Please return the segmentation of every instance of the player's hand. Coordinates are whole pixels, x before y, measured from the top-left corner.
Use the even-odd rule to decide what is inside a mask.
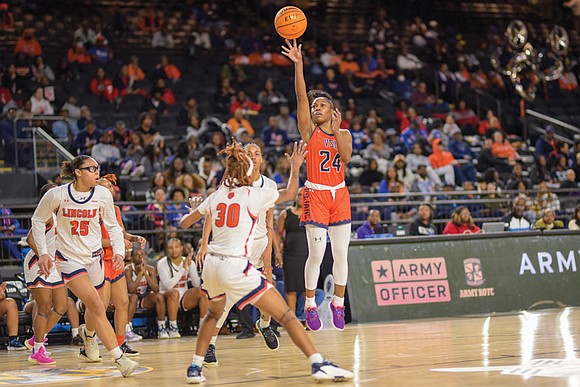
[[[115,254],[112,260],[113,264],[113,268],[116,270],[122,270],[124,267],[124,258],[119,254]]]
[[[197,267],[201,270],[205,259],[205,255],[207,254],[207,244],[202,243],[197,252],[195,259]]]
[[[331,113],[331,127],[332,131],[336,134],[340,132],[340,126],[342,122],[342,117],[341,113],[338,108],[335,108]]]
[[[187,209],[189,213],[193,213],[197,208],[203,201],[203,198],[198,196],[194,197],[190,197],[189,200],[189,206],[186,205],[186,209]]]
[[[261,255],[263,256],[259,259],[261,260],[263,264],[262,269],[264,275],[267,276],[271,274],[272,273],[272,269],[271,258],[270,256]]]
[[[138,244],[139,243],[142,249],[145,249],[147,242],[146,238],[145,238],[142,236],[136,236],[136,240]]]
[[[40,274],[44,275],[46,279],[50,274],[52,270],[52,268],[54,264],[49,254],[44,254],[40,256],[39,261],[39,268]]]
[[[293,148],[293,152],[291,156],[286,153],[285,152],[285,156],[289,162],[292,168],[299,170],[308,152],[306,149],[307,144],[302,140],[298,143],[294,141]]]
[[[127,251],[128,251],[132,250],[133,246],[132,242],[130,240],[126,239],[124,239],[125,249]]]
[[[193,256],[194,254],[193,247],[188,254],[184,263],[184,268],[188,270],[193,260]]]
[[[282,46],[282,54],[288,57],[293,63],[298,63],[302,61],[302,44],[297,44],[296,38],[291,41],[285,38],[286,44]]]
[[[276,267],[281,268],[283,267],[283,258],[281,252],[276,252],[275,255],[275,263]]]

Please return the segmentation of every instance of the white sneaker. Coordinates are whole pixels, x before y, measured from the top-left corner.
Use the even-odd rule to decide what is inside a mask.
[[[91,361],[99,361],[100,354],[99,353],[99,345],[96,340],[96,333],[91,337],[87,336],[86,331],[86,325],[84,324],[79,326],[79,334],[83,340],[85,344],[85,349],[86,357]]]
[[[125,336],[127,342],[135,342],[140,341],[144,338],[143,337],[135,333],[131,330],[127,330]]]
[[[130,173],[130,176],[134,177],[138,177],[142,176],[145,172],[145,170],[144,166],[140,165],[139,166],[134,169],[136,170],[132,170],[134,171]]]
[[[312,372],[311,377],[317,381],[331,381],[338,382],[353,379],[354,375],[352,372],[342,369],[337,366],[329,361],[325,359],[322,363],[316,363],[312,364]]]
[[[158,329],[158,339],[169,339],[170,337],[168,333],[166,328],[160,328],[162,329]]]
[[[168,331],[169,337],[171,339],[181,338],[181,336],[179,332],[178,328],[174,328],[170,327]]]
[[[133,373],[133,372],[139,368],[139,363],[131,359],[130,359],[125,355],[124,355],[118,359],[115,360],[115,363],[120,371],[123,377],[127,377]]]
[[[125,175],[129,174],[134,165],[134,161],[132,160],[128,160],[123,167],[121,171],[122,176],[123,175]]]

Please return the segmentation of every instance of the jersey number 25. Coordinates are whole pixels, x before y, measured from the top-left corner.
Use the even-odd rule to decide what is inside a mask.
[[[328,173],[333,167],[336,171],[336,172],[340,172],[342,164],[340,154],[337,152],[334,158],[330,163],[331,155],[330,151],[326,150],[320,150],[319,153],[320,156],[324,157],[320,165],[320,171]]]
[[[240,213],[240,205],[237,203],[233,203],[228,206],[224,203],[220,203],[216,206],[217,216],[216,214],[215,225],[217,227],[223,227],[224,224],[228,227],[232,228],[238,226]]]

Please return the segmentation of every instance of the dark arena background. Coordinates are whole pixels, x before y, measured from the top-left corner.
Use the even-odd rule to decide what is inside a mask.
[[[263,157],[260,171],[284,189],[291,169],[284,155],[299,138],[293,64],[282,53],[283,39],[275,33],[273,18],[285,4],[303,9],[309,25],[300,39],[307,88],[328,91],[342,114],[341,128],[351,130],[353,155],[344,169],[351,198],[352,220],[345,332],[333,330],[327,305],[332,299],[332,251],[328,243],[316,294],[325,327],[322,331],[308,333],[323,354],[355,374],[352,385],[489,385],[580,386],[580,143],[580,1],[513,0],[495,1],[364,1],[360,0],[232,1],[164,0],[52,1],[0,0],[0,299],[0,384],[172,385],[185,383],[185,372],[193,355],[200,318],[199,308],[178,312],[180,338],[159,340],[154,309],[137,308],[126,338],[139,353],[140,369],[124,380],[101,346],[104,362],[86,364],[77,358],[79,339],[72,335],[85,320],[71,292],[70,310],[48,335],[47,349],[57,365],[33,365],[26,360],[31,351],[13,350],[15,320],[19,345],[32,336],[32,305],[23,272],[23,261],[30,248],[26,241],[41,187],[47,183],[68,184],[59,175],[61,163],[82,154],[90,155],[101,165],[101,173],[118,175],[114,198],[127,231],[146,238],[146,261],[153,267],[168,254],[168,240],[178,238],[196,248],[202,229],[199,224],[185,231],[178,226],[189,197],[208,197],[219,184],[224,171],[224,157],[216,155],[231,139],[259,144]],[[269,353],[258,333],[239,340],[241,321],[234,308],[219,335],[217,350],[220,367],[203,369],[209,385],[304,385],[310,383],[308,363],[281,327],[280,350]],[[273,253],[274,280],[284,296],[284,271]],[[298,294],[298,320],[304,320],[303,296]],[[281,214],[292,202],[275,207],[274,225]],[[303,165],[299,184],[307,180]]]

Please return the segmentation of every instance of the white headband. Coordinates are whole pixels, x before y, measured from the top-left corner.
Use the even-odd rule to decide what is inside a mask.
[[[248,157],[250,164],[250,165],[246,173],[246,176],[249,177],[252,175],[254,164],[251,158]]]
[[[315,102],[319,99],[323,99],[327,100],[330,104],[333,109],[334,107],[334,103],[328,98],[324,96],[318,96],[320,97],[316,97],[312,102],[312,104],[313,106]]]

